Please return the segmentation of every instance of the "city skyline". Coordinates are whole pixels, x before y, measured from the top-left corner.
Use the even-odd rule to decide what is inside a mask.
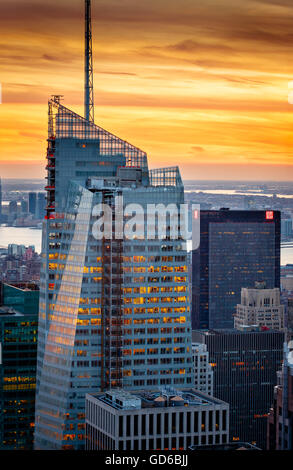
[[[288,180],[292,171],[292,143],[291,106],[288,102],[288,84],[293,78],[293,71],[289,60],[293,10],[288,0],[273,1],[251,0],[247,2],[225,0],[219,7],[214,0],[206,0],[205,5],[183,0],[178,8],[178,2],[161,0],[138,5],[132,0],[122,3],[113,0],[94,2],[93,9],[96,121],[105,128],[144,149],[149,155],[150,168],[180,163],[183,179],[207,179]],[[64,0],[61,5],[54,1],[30,3],[18,0],[4,4],[0,22],[3,34],[0,50],[3,65],[2,82],[3,103],[0,107],[0,165],[2,178],[11,178],[21,173],[23,177],[44,177],[43,162],[45,153],[46,117],[46,103],[51,94],[59,91],[64,94],[64,104],[83,115],[83,25],[79,18],[83,12],[82,2]]]

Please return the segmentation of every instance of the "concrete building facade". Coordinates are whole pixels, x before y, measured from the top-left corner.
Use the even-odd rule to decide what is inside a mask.
[[[229,428],[229,407],[226,403],[192,389],[175,390],[171,388],[159,391],[147,391],[128,392],[117,390],[99,394],[86,396],[86,450],[184,450],[192,445],[223,444],[228,442]]]
[[[194,379],[194,385],[195,389],[211,396],[213,396],[213,371],[211,366],[209,362],[209,354],[207,350],[207,346],[202,343],[194,343],[193,341],[192,346],[193,363]]]
[[[280,301],[280,288],[268,289],[265,288],[265,283],[256,283],[255,288],[242,288],[241,293],[241,303],[236,306],[236,314],[234,318],[234,327],[238,329],[243,326],[254,325],[276,330],[280,330],[284,329],[284,307]]]

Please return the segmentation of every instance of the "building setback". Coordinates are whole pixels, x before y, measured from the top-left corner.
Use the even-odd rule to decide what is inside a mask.
[[[197,250],[193,251],[192,262],[192,329],[210,329],[233,328],[233,316],[236,310],[236,305],[240,303],[242,287],[253,288],[256,281],[265,281],[267,288],[280,288],[280,211],[238,211],[223,209],[215,211],[200,211],[200,244]]]
[[[283,352],[284,333],[277,331],[258,331],[216,330],[202,331],[193,331],[193,340],[206,344],[214,374],[214,396],[230,404],[230,442],[240,441],[254,444],[263,449],[266,449],[266,437],[267,417],[273,398],[274,387],[277,382],[277,372],[281,367]]]
[[[86,450],[186,450],[190,445],[221,444],[228,442],[229,428],[229,406],[225,403],[192,389],[175,390],[167,387],[164,391],[139,391],[130,393],[120,390],[86,396]]]

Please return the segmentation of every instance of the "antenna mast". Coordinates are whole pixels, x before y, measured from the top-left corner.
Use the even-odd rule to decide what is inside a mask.
[[[89,121],[94,122],[94,108],[93,85],[93,75],[92,52],[92,33],[91,10],[91,0],[85,0],[85,101],[85,118]]]

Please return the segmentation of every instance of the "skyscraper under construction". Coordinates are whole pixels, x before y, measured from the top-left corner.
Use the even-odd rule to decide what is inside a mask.
[[[60,96],[54,96],[49,102],[48,148],[47,155],[47,208],[43,227],[42,250],[43,261],[41,279],[39,323],[35,440],[35,449],[83,449],[85,436],[85,395],[112,388],[151,389],[169,385],[184,387],[192,383],[191,334],[185,240],[170,236],[171,224],[167,225],[165,238],[145,238],[145,228],[134,237],[116,236],[98,238],[95,234],[98,204],[103,204],[112,209],[110,228],[119,226],[118,219],[127,225],[129,214],[125,213],[125,207],[132,203],[139,204],[145,211],[148,204],[172,204],[177,207],[184,202],[184,190],[178,167],[149,170],[146,153],[94,124],[91,40],[91,13],[90,0],[86,2],[85,119],[62,105]]]

